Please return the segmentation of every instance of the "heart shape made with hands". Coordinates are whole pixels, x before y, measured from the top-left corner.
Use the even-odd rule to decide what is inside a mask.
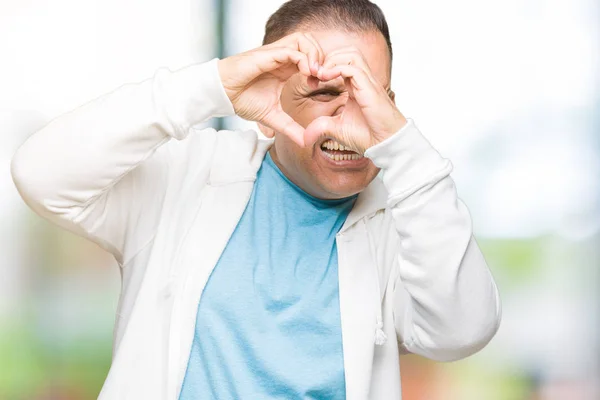
[[[322,116],[315,119],[304,129],[298,142],[304,146],[312,146],[321,139],[325,138],[334,140],[345,147],[361,155],[370,147],[396,132],[405,122],[404,118],[396,107],[394,101],[390,97],[387,91],[364,71],[349,65],[341,68],[334,68],[319,70],[318,77],[312,77],[312,85],[316,87],[319,81],[324,82],[330,81],[339,77],[343,77],[345,87],[348,93],[348,97],[341,112],[332,116]],[[300,125],[285,113],[285,115],[299,127]]]
[[[372,145],[372,136],[367,121],[363,115],[361,107],[354,96],[354,91],[348,87],[349,96],[341,113],[334,116],[322,116],[315,119],[305,128],[303,127],[283,110],[278,101],[273,111],[273,118],[277,118],[279,125],[283,128],[281,133],[287,135],[299,145],[312,146],[321,139],[325,138],[334,140],[346,147],[362,155],[366,149]],[[312,85],[317,86],[318,82],[326,82],[336,78],[322,79],[312,76],[308,78],[313,80]],[[346,79],[346,86],[350,85],[349,79]],[[280,74],[279,79],[283,78]],[[282,127],[282,122],[285,123]]]
[[[219,71],[225,91],[232,103],[236,114],[245,119],[255,121],[261,124],[261,129],[267,137],[273,137],[276,132],[287,136],[300,146],[312,146],[322,138],[331,139],[361,155],[371,146],[382,141],[397,131],[405,121],[388,92],[372,75],[364,59],[353,51],[336,54],[324,65],[316,60],[323,59],[323,54],[317,55],[315,46],[308,49],[304,48],[310,40],[299,34],[294,34],[270,45],[219,61]],[[312,80],[327,82],[342,76],[348,95],[347,100],[339,114],[318,117],[305,128],[284,111],[280,103],[283,86],[298,72]],[[342,63],[332,62],[337,57]]]
[[[245,112],[244,107],[240,108],[240,113],[247,119],[256,120],[268,129],[262,131],[268,137],[273,137],[276,132],[287,136],[300,146],[312,146],[320,139],[325,137],[334,140],[361,155],[372,143],[368,124],[362,113],[362,109],[355,96],[355,92],[352,88],[352,81],[350,77],[344,77],[344,82],[348,92],[349,96],[341,113],[334,116],[321,116],[314,120],[305,128],[284,111],[280,102],[281,93],[288,80],[298,72],[306,76],[310,87],[317,88],[319,82],[326,82],[337,79],[340,75],[328,70],[319,77],[319,65],[314,65],[309,69],[307,65],[288,63],[280,66],[256,78],[247,90],[251,92],[255,104],[257,96],[272,106],[264,110],[264,114],[256,115]],[[255,109],[249,102],[247,109]]]
[[[367,67],[355,65],[351,61],[346,65],[338,65],[328,69],[320,69],[317,75],[321,81],[327,81],[343,76],[345,87],[349,96],[341,112],[333,116],[323,116],[319,117],[309,124],[304,133],[304,145],[312,145],[322,137],[333,139],[345,147],[362,155],[370,147],[384,140],[394,134],[404,126],[407,122],[396,106],[392,95],[378,82],[373,77]]]

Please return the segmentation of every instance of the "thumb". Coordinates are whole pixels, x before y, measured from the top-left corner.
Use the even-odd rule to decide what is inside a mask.
[[[322,116],[315,119],[309,124],[304,132],[304,141],[306,146],[312,146],[321,138],[325,136],[330,136],[337,140],[341,135],[339,120],[340,116],[338,115],[333,117],[329,116]]]
[[[300,146],[304,147],[304,128],[299,124],[295,120],[282,110],[276,110],[268,114],[270,115],[261,121],[265,125],[277,132],[285,135],[291,139]]]

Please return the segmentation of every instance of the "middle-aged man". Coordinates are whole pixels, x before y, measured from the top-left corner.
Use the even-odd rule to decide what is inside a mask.
[[[24,201],[41,216],[93,241],[113,254],[121,269],[122,287],[116,322],[112,364],[99,398],[106,399],[401,399],[399,354],[411,352],[439,361],[459,360],[481,350],[496,333],[502,316],[498,289],[474,238],[469,211],[456,194],[451,161],[440,156],[414,124],[396,108],[390,87],[392,51],[387,24],[380,8],[366,0],[290,0],[269,18],[262,47],[229,57],[196,64],[174,71],[162,67],[146,81],[127,84],[55,119],[26,140],[12,160],[12,176]],[[268,139],[260,139],[255,131],[221,131],[193,127],[211,118],[235,114],[257,122]]]

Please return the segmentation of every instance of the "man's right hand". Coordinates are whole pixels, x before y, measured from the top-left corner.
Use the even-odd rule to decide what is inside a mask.
[[[304,128],[283,111],[280,102],[281,91],[286,81],[293,75],[299,72],[306,76],[317,76],[319,67],[324,61],[324,54],[318,43],[310,34],[297,32],[284,37],[277,41],[218,61],[219,72],[224,89],[232,104],[236,114],[245,119],[259,122],[276,132],[284,134],[292,139],[300,146],[304,146]]]

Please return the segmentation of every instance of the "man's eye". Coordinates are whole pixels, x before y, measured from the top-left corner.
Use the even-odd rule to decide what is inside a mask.
[[[317,91],[310,94],[310,97],[312,97],[318,100],[324,100],[339,96],[341,92],[333,90],[320,90],[322,91]]]

